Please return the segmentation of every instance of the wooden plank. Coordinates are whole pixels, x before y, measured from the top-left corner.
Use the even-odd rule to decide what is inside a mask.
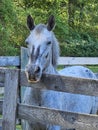
[[[25,86],[33,87],[42,89],[48,89],[52,90],[65,92],[79,94],[94,96],[98,96],[98,80],[92,79],[79,78],[64,76],[57,75],[47,74],[43,74],[42,78],[40,82],[35,84],[29,83],[28,82],[26,77],[25,72],[21,72],[20,77],[20,85]]]
[[[86,114],[82,114],[70,112],[63,111],[52,109],[47,108],[43,107],[32,106],[19,104],[18,107],[18,117],[22,119],[25,119],[29,121],[33,121],[33,120],[37,122],[44,122],[45,124],[48,123],[56,125],[58,125],[62,126],[66,128],[75,128],[77,130],[98,130],[98,116],[94,115]]]
[[[2,126],[2,118],[0,118],[0,126]]]
[[[31,121],[31,120],[34,121],[32,120],[39,122],[49,123],[57,125],[60,125],[66,128],[76,128],[78,130],[98,130],[98,117],[97,115],[87,114],[83,114],[70,112],[58,110],[52,109],[50,109],[43,107],[32,106],[28,105],[18,104],[18,113],[17,117],[20,119],[25,119]]]
[[[0,87],[4,87],[4,83],[0,82]],[[0,92],[0,94],[1,94],[1,93]]]
[[[21,47],[21,69],[24,70],[26,65],[27,65],[28,61],[27,50],[27,48],[23,47]],[[25,90],[26,89],[25,85],[23,86],[21,86],[21,101],[22,101],[24,96]]]
[[[21,48],[21,68],[24,69],[25,69],[25,67],[28,62],[27,49],[28,48],[22,47]]]
[[[3,114],[2,129],[5,130],[15,130],[16,128],[16,113],[17,103],[17,99],[18,83],[18,74],[19,74],[17,70],[9,69],[7,70],[6,68],[5,79],[4,94],[3,110]]]
[[[60,57],[58,61],[58,64],[61,65],[98,65],[98,57]]]
[[[0,102],[0,114],[2,114],[2,106],[3,108],[2,104],[3,106],[3,101],[1,99]]]
[[[20,66],[20,60],[19,56],[0,56],[0,66]]]
[[[4,78],[5,74],[0,72],[0,98],[1,96],[4,92],[4,87],[3,89],[4,85]]]
[[[0,71],[0,82],[4,82],[4,76],[5,76],[4,72]],[[1,66],[0,68],[2,68]]]
[[[4,72],[0,71],[0,87],[4,87],[4,79],[5,75]]]

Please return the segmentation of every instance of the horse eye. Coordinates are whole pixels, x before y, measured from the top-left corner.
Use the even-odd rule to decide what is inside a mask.
[[[26,45],[30,44],[29,43],[28,40],[25,40]]]
[[[44,57],[47,59],[48,55],[48,54]]]
[[[51,41],[47,42],[47,45],[50,45],[51,43]]]

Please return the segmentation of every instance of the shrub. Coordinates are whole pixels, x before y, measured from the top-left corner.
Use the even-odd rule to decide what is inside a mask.
[[[97,57],[98,55],[98,41],[97,43],[93,41],[93,42],[90,43],[87,41],[82,40],[81,42],[74,40],[70,43],[71,44],[65,43],[60,44],[61,54],[63,56],[69,56],[76,57],[74,56],[85,57]]]

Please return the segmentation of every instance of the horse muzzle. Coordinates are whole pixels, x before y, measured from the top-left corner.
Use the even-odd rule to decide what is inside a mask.
[[[28,82],[32,83],[36,83],[40,81],[42,73],[40,67],[38,66],[26,66],[25,72],[28,80]]]

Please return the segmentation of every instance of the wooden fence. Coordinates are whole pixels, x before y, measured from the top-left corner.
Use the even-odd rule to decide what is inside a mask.
[[[98,117],[97,115],[85,114],[71,112],[58,110],[56,109],[51,109],[43,107],[33,106],[22,104],[17,102],[17,97],[19,86],[26,86],[38,88],[43,89],[59,91],[64,92],[74,93],[87,95],[94,96],[98,96],[98,80],[91,79],[77,78],[73,77],[61,76],[47,74],[43,74],[42,79],[39,83],[35,84],[28,83],[26,76],[24,72],[18,69],[0,68],[0,87],[4,87],[4,102],[0,100],[0,113],[4,113],[3,114],[2,126],[3,130],[15,130],[16,118],[24,119],[29,120],[34,120],[38,122],[41,122],[53,124],[62,126],[65,128],[76,128],[76,130],[98,130]],[[18,66],[19,67],[21,63],[22,65],[20,66],[24,67],[23,61],[24,55],[23,56],[24,49],[22,49],[22,53],[21,58],[17,57],[17,60],[14,59],[15,57],[2,57],[2,60],[3,58],[7,59],[7,63],[4,59],[2,64],[1,62],[2,62],[1,58],[0,66]],[[78,59],[79,63],[77,61],[76,64],[80,65],[80,61],[78,56],[78,58],[69,58],[67,62],[64,57],[63,62],[61,62],[61,57],[59,60],[60,63],[65,65],[69,65],[68,63],[73,64],[75,64],[74,60]],[[93,60],[96,65],[98,64],[98,58],[95,58],[91,60],[88,57],[89,61],[88,59],[89,62],[83,62],[83,64],[85,63],[88,65],[94,65]],[[11,65],[10,62],[11,58],[13,58],[13,60],[17,61],[17,65],[13,64]],[[82,59],[86,60],[83,58],[81,59],[81,65],[82,63]]]

